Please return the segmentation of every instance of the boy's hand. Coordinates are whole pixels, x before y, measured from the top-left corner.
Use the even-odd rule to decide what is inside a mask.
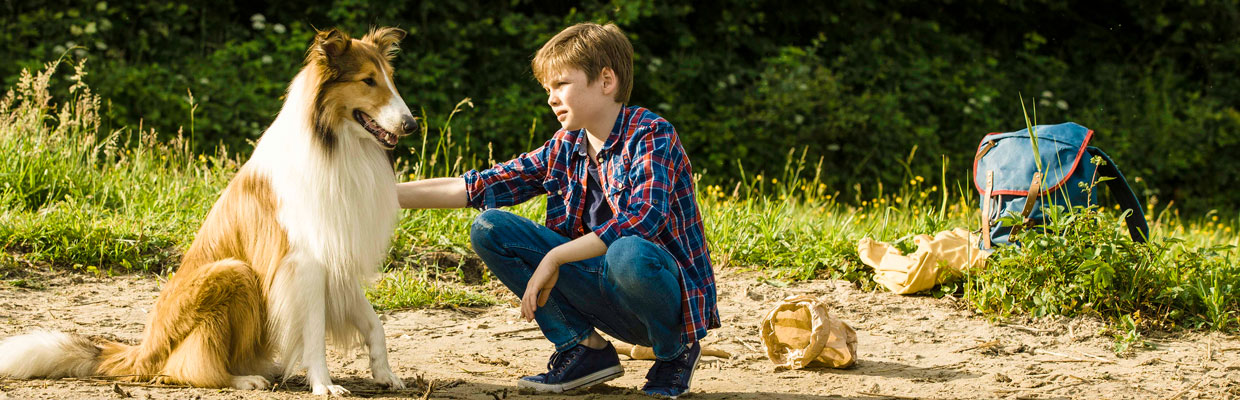
[[[527,284],[521,304],[522,317],[529,321],[534,319],[534,312],[540,307],[545,305],[558,279],[559,268],[561,264],[550,251],[541,261]]]

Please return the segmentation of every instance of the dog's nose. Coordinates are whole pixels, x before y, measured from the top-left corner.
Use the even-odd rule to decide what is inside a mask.
[[[402,130],[405,135],[411,134],[415,131],[420,130],[419,126],[418,119],[414,117],[410,116],[404,116],[402,123]]]

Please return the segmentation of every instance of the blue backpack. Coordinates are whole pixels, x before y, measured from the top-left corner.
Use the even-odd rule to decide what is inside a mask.
[[[1097,193],[1079,188],[1082,182],[1092,186],[1098,178],[1105,176],[1114,178],[1106,181],[1113,196],[1121,207],[1131,211],[1126,218],[1126,224],[1134,241],[1143,242],[1148,238],[1149,230],[1139,201],[1114,162],[1101,149],[1087,145],[1095,132],[1075,123],[1069,122],[1056,125],[1038,125],[1033,127],[1037,145],[1036,152],[1028,129],[1006,133],[990,133],[981,140],[974,160],[974,183],[981,197],[981,223],[985,232],[979,245],[986,250],[995,245],[1010,245],[1010,236],[1019,231],[1044,223],[1043,207],[1050,205],[1058,205],[1068,208],[1097,204]],[[1007,227],[999,222],[1000,217],[1013,214],[1020,215],[1025,223]],[[1100,156],[1104,165],[1095,165],[1092,160],[1093,156]]]

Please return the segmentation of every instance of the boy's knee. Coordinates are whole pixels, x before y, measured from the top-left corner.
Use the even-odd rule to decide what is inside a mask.
[[[492,234],[497,226],[501,226],[505,224],[505,220],[511,218],[513,214],[497,209],[489,209],[484,211],[475,218],[471,226],[470,233],[471,243],[476,251],[480,247],[487,247],[493,243]]]
[[[640,284],[647,277],[665,268],[663,259],[660,255],[662,249],[654,243],[639,237],[628,236],[618,239],[609,246],[606,255],[606,261],[609,271],[618,284],[624,285],[629,283]]]

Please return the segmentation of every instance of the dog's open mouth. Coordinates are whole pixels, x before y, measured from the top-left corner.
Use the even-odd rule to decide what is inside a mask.
[[[373,135],[384,148],[390,150],[395,148],[398,139],[397,135],[384,129],[367,114],[359,110],[354,110],[353,115],[356,121],[364,127],[367,131]]]

